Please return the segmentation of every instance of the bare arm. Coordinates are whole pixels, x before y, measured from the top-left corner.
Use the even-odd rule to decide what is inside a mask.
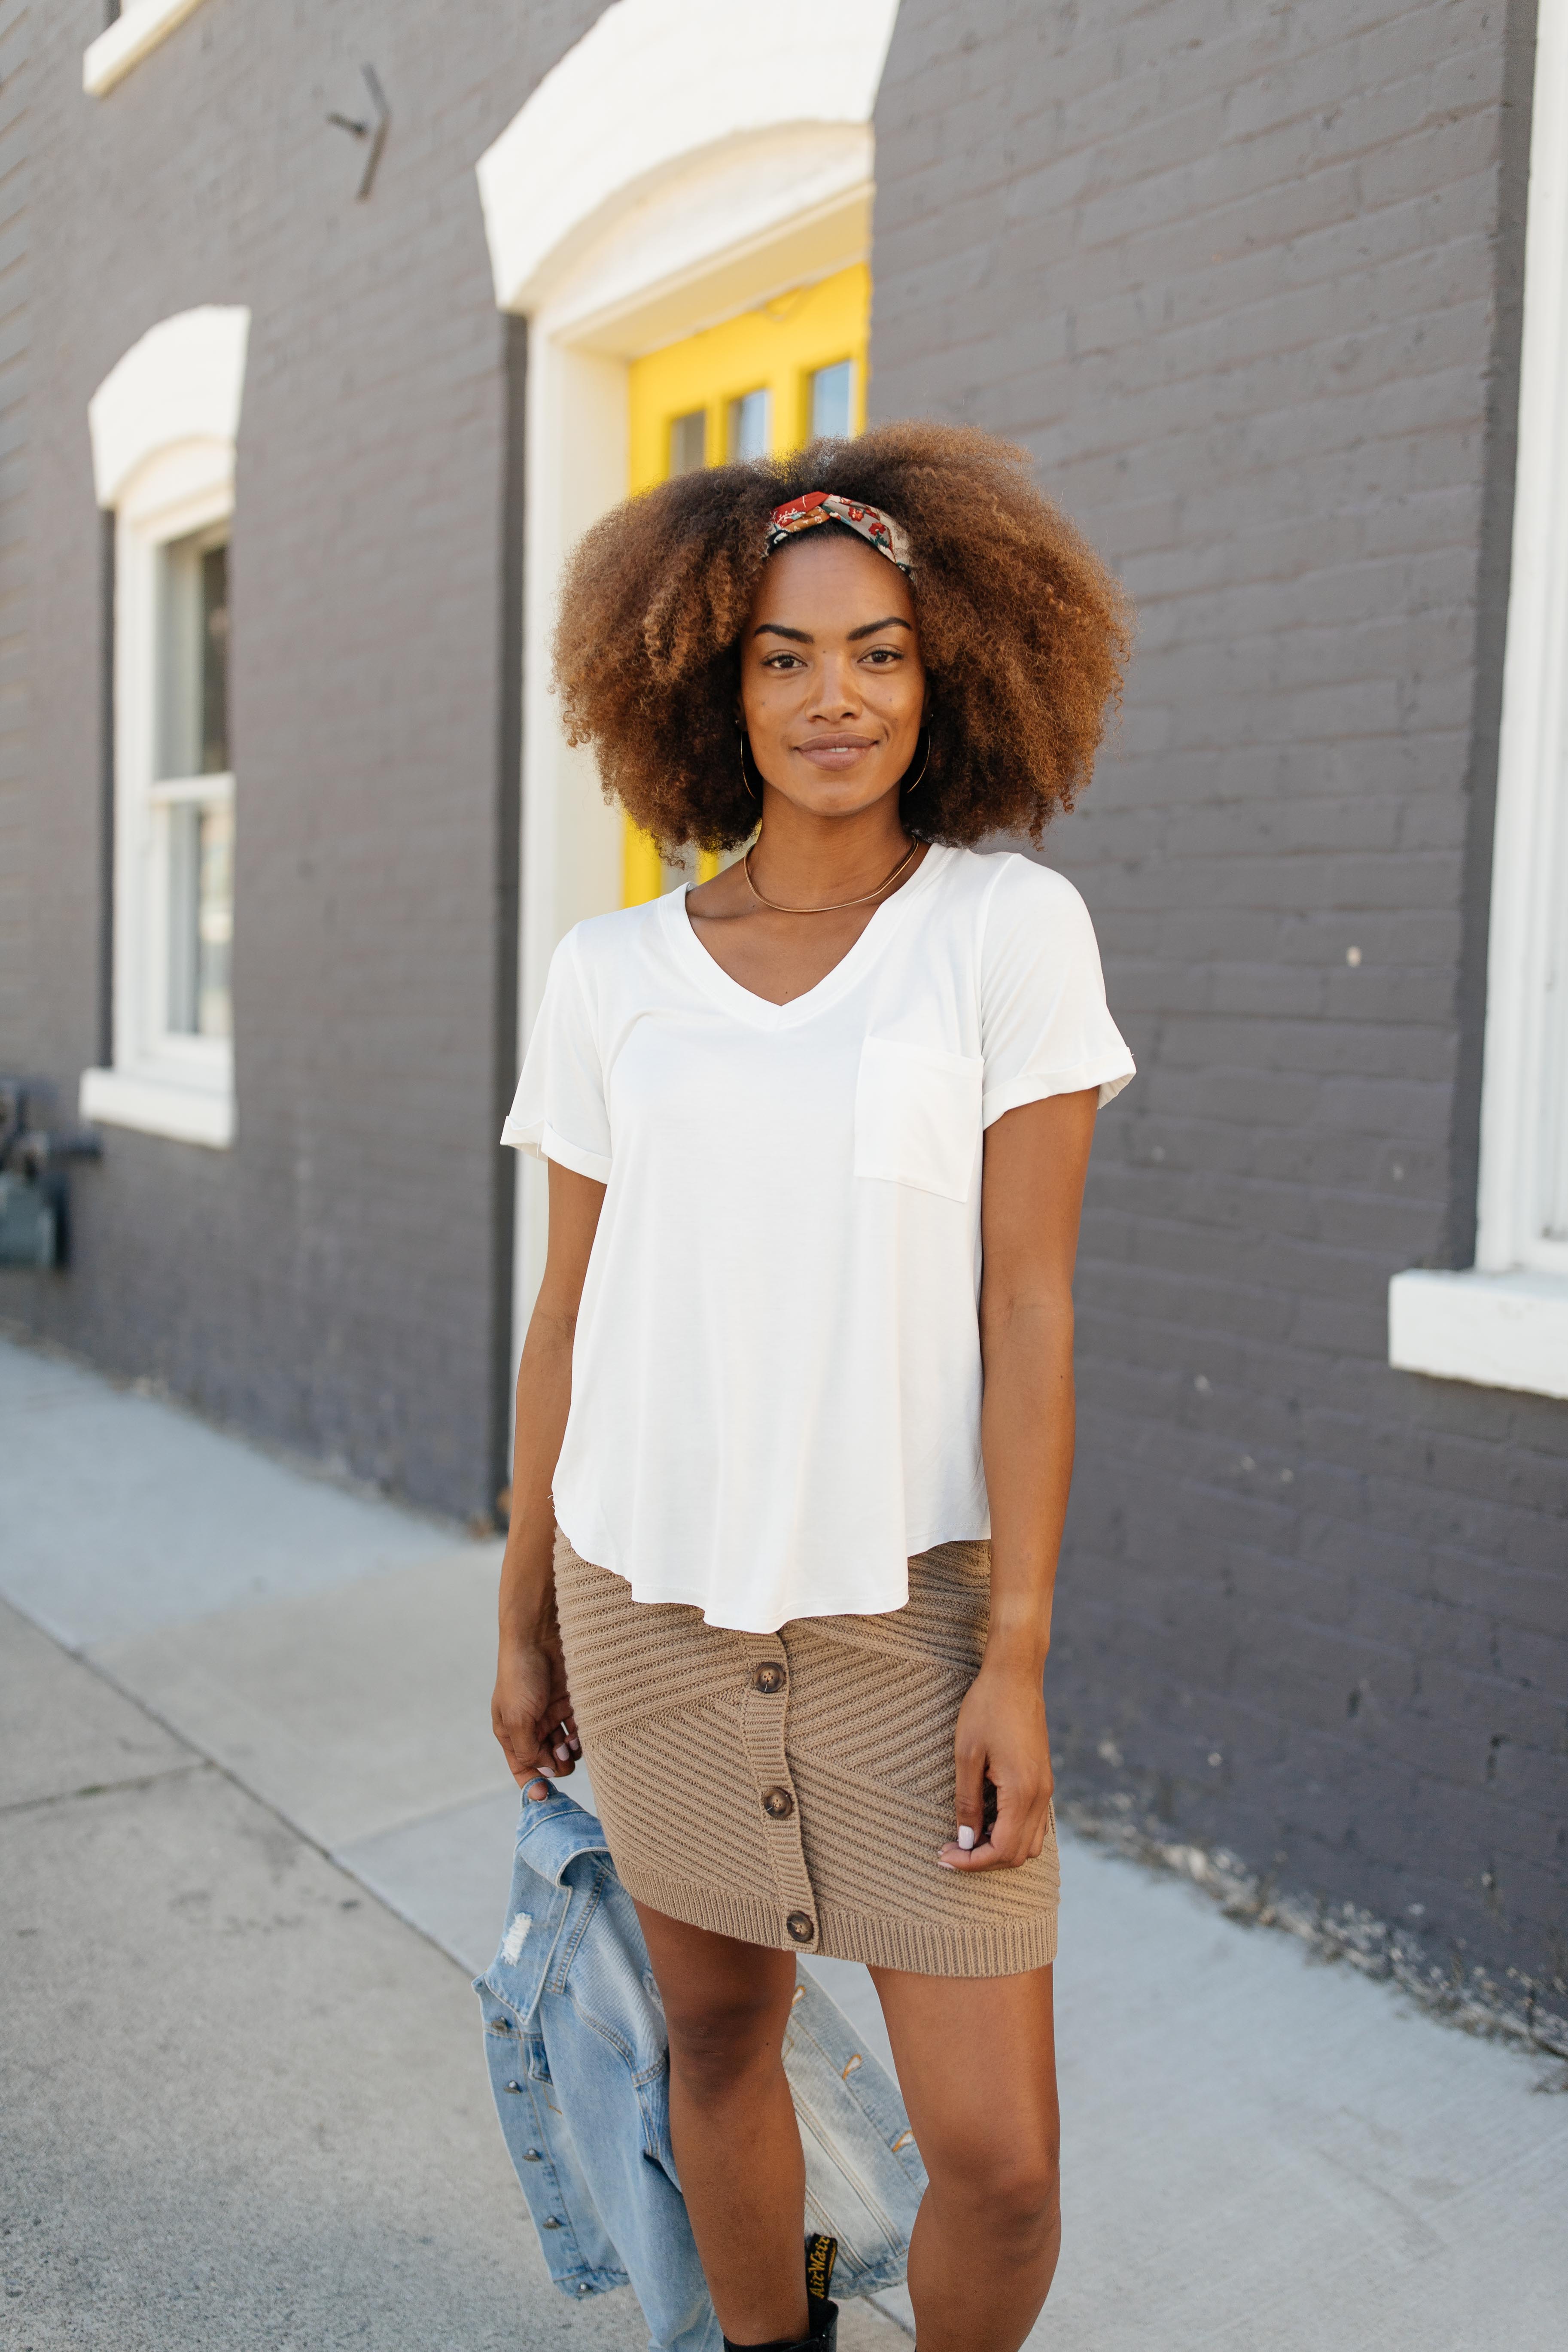
[[[1072,1276],[1097,1099],[1093,1089],[1018,1107],[994,1122],[985,1138],[982,1216],[984,1265],[980,1310],[984,1381],[982,1442],[992,1521],[992,1617],[984,1660],[960,1712],[955,1746],[958,1825],[975,1834],[972,1853],[949,1844],[940,1858],[958,1869],[1016,1865],[1042,1851],[1053,1784],[1042,1689],[1058,1557],[1070,1485],[1075,1438]],[[984,1830],[984,1783],[988,1777],[998,1793],[997,1817],[988,1838]]]
[[[542,1773],[562,1777],[572,1771],[577,1739],[556,1618],[553,1580],[554,1517],[552,1487],[570,1405],[573,1342],[583,1286],[605,1187],[552,1161],[549,1165],[549,1238],[545,1270],[522,1349],[516,1391],[516,1428],[510,1527],[500,1581],[498,1674],[492,1703],[492,1726],[520,1787]]]

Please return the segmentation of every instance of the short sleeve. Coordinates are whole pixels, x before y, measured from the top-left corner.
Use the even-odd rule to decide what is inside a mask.
[[[607,1183],[611,1171],[611,1138],[601,1058],[574,934],[569,932],[555,950],[511,1109],[500,1131],[502,1143],[558,1163],[595,1181]]]
[[[1097,1087],[1101,1108],[1121,1091],[1135,1073],[1135,1064],[1107,1007],[1099,950],[1089,910],[1067,877],[1016,855],[1007,857],[987,903],[981,952],[982,1042],[984,1059],[983,1124],[986,1126],[1021,1104]]]

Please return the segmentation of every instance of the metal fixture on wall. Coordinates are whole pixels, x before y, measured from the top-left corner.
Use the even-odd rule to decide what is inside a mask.
[[[367,121],[334,110],[326,115],[327,121],[361,140],[369,140],[370,145],[356,196],[359,201],[369,197],[390,124],[390,110],[374,67],[367,63],[361,69],[373,107],[373,119]]]
[[[47,1269],[64,1265],[68,1260],[68,1198],[66,1178],[52,1163],[64,1158],[99,1158],[101,1146],[90,1129],[52,1133],[30,1124],[30,1111],[49,1090],[16,1077],[0,1076],[0,1267]]]

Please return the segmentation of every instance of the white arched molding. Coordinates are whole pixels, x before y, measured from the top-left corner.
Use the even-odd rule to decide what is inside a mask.
[[[232,450],[237,433],[247,352],[249,310],[243,307],[204,306],[171,317],[150,329],[116,363],[88,404],[95,488],[100,507],[116,507],[132,475],[151,456],[179,444],[207,441]]]
[[[526,478],[521,1024],[527,1040],[555,943],[575,920],[619,903],[621,821],[604,803],[589,756],[565,747],[546,683],[562,562],[588,524],[626,494],[629,361],[869,256],[873,167],[872,111],[897,13],[897,0],[795,0],[784,17],[757,0],[616,0],[543,79],[477,168],[498,306],[530,318]],[[526,1158],[521,1164],[514,1337],[520,1341],[543,1260],[543,1172]]]
[[[647,189],[700,152],[799,124],[868,126],[896,16],[897,0],[794,0],[784,18],[757,0],[614,0],[585,36],[563,58],[479,163],[479,176],[499,307],[531,311],[547,293],[551,276],[569,268],[575,252]]]
[[[192,14],[201,0],[128,0],[113,21],[89,44],[83,58],[83,89],[90,96],[102,97]]]
[[[108,374],[88,406],[98,502],[114,512],[114,950],[111,1066],[82,1073],[79,1106],[83,1118],[221,1150],[234,1140],[233,1047],[226,1025],[202,1018],[216,1000],[200,977],[209,941],[229,919],[210,877],[222,869],[232,836],[234,779],[205,730],[211,698],[200,649],[221,608],[204,605],[210,569],[228,537],[249,313],[246,309],[208,306],[176,315],[149,330]],[[226,604],[221,610],[226,662]],[[183,919],[189,896],[193,930]]]

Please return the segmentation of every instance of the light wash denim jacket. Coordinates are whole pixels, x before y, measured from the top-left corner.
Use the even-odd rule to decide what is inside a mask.
[[[668,2131],[667,2030],[635,1907],[614,1871],[600,1822],[554,1787],[544,1800],[522,1800],[507,1927],[492,1967],[475,1985],[484,2014],[486,2055],[502,2131],[555,2284],[581,2296],[631,2284],[649,2326],[651,2352],[720,2352],[721,2341],[678,2181]],[[910,2233],[926,2179],[898,2092],[879,2060],[859,2049],[850,2022],[817,1983],[802,1973],[786,2035],[784,2059],[806,2154],[806,2229],[825,2231],[839,2242],[836,2290],[865,2295],[903,2280]]]

